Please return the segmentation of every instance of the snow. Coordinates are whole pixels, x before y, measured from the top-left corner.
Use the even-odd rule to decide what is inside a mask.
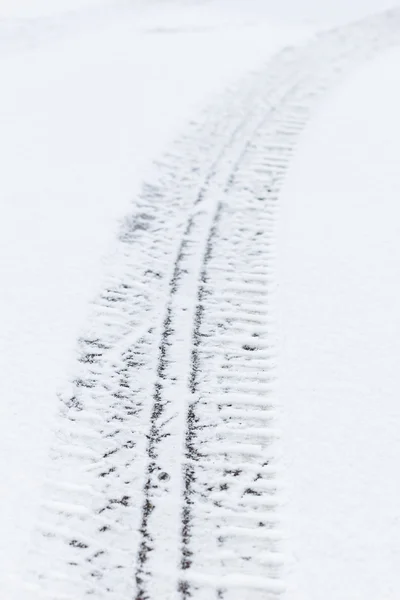
[[[112,4],[111,0],[0,0],[0,14],[1,18],[9,18],[34,19],[85,10],[92,7],[97,8],[101,6]]]
[[[64,384],[65,375],[74,359],[76,341],[89,311],[89,303],[100,286],[106,256],[111,255],[119,219],[125,214],[151,161],[183,127],[188,119],[247,71],[257,67],[282,45],[305,34],[299,29],[276,27],[268,23],[238,30],[221,25],[215,30],[205,29],[193,36],[189,26],[198,23],[197,12],[173,10],[176,27],[168,36],[158,27],[171,28],[172,16],[156,11],[140,12],[140,3],[135,11],[127,7],[110,19],[81,18],[77,12],[66,30],[58,15],[54,23],[56,35],[48,32],[48,21],[39,19],[29,26],[30,40],[18,30],[3,43],[0,65],[2,92],[0,98],[0,163],[3,167],[0,183],[0,272],[2,287],[0,318],[0,364],[3,375],[0,384],[0,421],[3,425],[0,443],[0,468],[2,484],[0,499],[0,579],[3,588],[12,580],[33,526],[52,432],[52,423],[58,408],[57,391]],[[3,4],[5,11],[25,15],[25,4]],[[37,16],[42,16],[50,3],[38,3]],[[10,31],[13,21],[6,21]]]
[[[58,391],[64,387],[75,365],[77,341],[102,283],[105,270],[116,254],[116,236],[122,218],[135,203],[141,184],[151,164],[185,130],[190,120],[219,100],[226,88],[237,86],[284,46],[298,44],[320,27],[343,22],[392,5],[390,1],[337,2],[249,1],[234,0],[155,2],[114,0],[0,0],[0,279],[2,286],[0,305],[0,478],[0,588],[4,597],[19,599],[21,573],[26,570],[26,552],[35,530],[59,406]],[[397,363],[399,335],[397,267],[399,260],[397,205],[400,189],[397,160],[400,135],[398,51],[392,51],[362,70],[328,100],[306,132],[298,151],[281,201],[279,251],[281,352],[280,359],[281,399],[285,413],[283,436],[287,495],[285,524],[289,557],[288,600],[389,599],[398,596],[399,520],[396,469],[400,448]],[[254,443],[208,445],[209,454],[265,455],[257,437]],[[247,383],[239,401],[249,418],[258,401],[245,394],[270,388]],[[58,510],[80,516],[88,511],[80,504],[58,502]],[[252,579],[255,586],[281,589],[279,582]],[[239,573],[236,580],[224,575],[231,586],[248,581]],[[255,286],[235,284],[233,296]],[[221,338],[221,344],[233,344],[242,338]]]
[[[398,461],[400,453],[400,382],[398,364],[400,349],[399,283],[400,177],[398,166],[400,131],[398,108],[400,100],[399,50],[393,50],[366,66],[330,96],[309,127],[298,149],[283,195],[279,241],[280,257],[280,292],[282,344],[280,363],[281,392],[285,415],[286,506],[288,543],[291,553],[288,600],[354,600],[393,599],[399,594],[400,523]]]

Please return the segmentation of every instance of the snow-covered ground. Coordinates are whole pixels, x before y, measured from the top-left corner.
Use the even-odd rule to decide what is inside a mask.
[[[277,200],[280,228],[274,247],[278,256],[277,282],[280,400],[275,393],[271,405],[283,404],[280,471],[285,491],[283,522],[289,600],[397,598],[400,587],[396,572],[398,520],[395,467],[398,454],[396,269],[399,250],[396,217],[400,183],[396,167],[399,121],[398,51],[390,51],[357,72],[358,65],[398,39],[397,13],[349,30],[343,28],[305,44],[320,29],[382,10],[392,2],[280,2],[226,0],[151,2],[119,0],[0,0],[0,273],[2,288],[0,311],[0,478],[0,591],[6,599],[81,598],[95,590],[95,598],[176,598],[178,580],[182,597],[210,598],[210,586],[225,598],[269,598],[285,589],[274,570],[281,557],[263,530],[252,528],[258,513],[272,526],[263,507],[276,467],[258,464],[273,436],[269,432],[270,328],[270,250]],[[124,398],[127,386],[139,411],[122,417],[109,398]],[[342,71],[359,73],[335,92],[330,91]],[[220,474],[217,466],[236,457],[242,468]],[[197,466],[196,443],[216,459]],[[292,162],[288,161],[307,120],[314,116]],[[326,88],[332,93],[318,112],[315,101]],[[257,486],[242,480],[243,462],[254,476]],[[212,391],[226,408],[217,413],[209,398]],[[205,540],[202,532],[222,529],[226,534]],[[183,577],[175,573],[181,545]],[[76,433],[70,425],[81,419],[85,426]],[[292,168],[281,196],[282,175]],[[100,543],[98,529],[113,533]],[[115,465],[108,457],[124,448]],[[265,198],[264,213],[253,200]],[[231,487],[230,505],[222,494]],[[231,519],[243,509],[241,522]],[[146,502],[156,507],[146,515]]]
[[[288,494],[288,533],[291,548],[290,599],[313,600],[394,599],[399,594],[400,522],[398,461],[400,454],[399,358],[400,354],[399,270],[400,258],[400,175],[398,165],[400,146],[400,122],[398,111],[400,100],[399,50],[392,50],[367,65],[333,94],[312,121],[298,150],[282,198],[281,228],[280,303],[283,344],[280,370],[286,419],[284,440]]]
[[[1,18],[20,18],[24,19],[35,18],[68,12],[72,10],[81,10],[92,6],[96,7],[100,5],[102,0],[18,0],[14,1],[10,0],[0,0],[0,14]]]

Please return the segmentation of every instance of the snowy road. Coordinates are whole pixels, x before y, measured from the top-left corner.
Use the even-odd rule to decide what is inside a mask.
[[[266,600],[328,597],[325,586],[334,589],[338,600],[357,598],[357,581],[344,592],[311,573],[328,538],[318,531],[310,535],[314,517],[304,481],[320,495],[320,512],[326,499],[316,483],[324,480],[324,465],[311,459],[325,448],[320,439],[306,446],[314,434],[315,408],[306,395],[319,383],[312,370],[319,361],[302,321],[316,277],[310,274],[305,294],[292,271],[299,268],[290,250],[312,265],[316,247],[325,248],[319,233],[327,208],[294,202],[299,189],[284,188],[306,125],[320,109],[322,98],[370,61],[400,43],[400,9],[395,9],[320,33],[307,42],[300,42],[301,34],[287,30],[278,44],[270,29],[247,24],[239,31],[236,20],[223,35],[225,50],[217,54],[222,35],[208,33],[194,42],[187,22],[178,27],[184,45],[172,41],[153,48],[152,35],[174,31],[165,21],[148,26],[145,15],[107,29],[108,9],[87,9],[85,20],[94,27],[89,39],[77,32],[74,69],[62,51],[55,60],[69,66],[57,76],[52,60],[43,75],[32,58],[32,72],[18,80],[18,108],[14,113],[14,67],[24,61],[25,23],[16,23],[17,33],[4,41],[5,52],[18,55],[5,69],[10,84],[4,90],[2,129],[12,141],[0,149],[4,165],[11,154],[13,168],[30,177],[29,194],[5,171],[1,269],[5,291],[2,331],[3,397],[16,400],[1,405],[3,422],[16,429],[2,436],[0,465],[4,490],[0,507],[3,534],[0,581],[8,600],[82,600],[87,597],[111,600]],[[129,206],[125,200],[135,186],[131,179],[132,162],[142,175],[146,160],[162,148],[178,122],[218,90],[221,77],[228,90],[190,122],[154,165]],[[68,149],[75,167],[63,170],[51,150],[68,138],[71,125],[76,137]],[[186,68],[168,70],[184,47],[195,62]],[[79,336],[70,378],[66,364],[56,355],[70,352],[74,336]],[[294,304],[293,289],[301,294],[297,320],[278,303]],[[289,542],[305,561],[294,568],[287,555]],[[51,172],[56,172],[51,190],[34,186]],[[67,257],[75,268],[82,262],[81,274],[73,276],[62,266]],[[216,56],[213,74],[204,67],[204,53]],[[328,214],[337,229],[341,226],[332,201]],[[233,62],[231,54],[239,38],[245,47]],[[277,223],[281,218],[289,233],[278,239]],[[333,265],[334,247],[327,242],[326,262]],[[72,80],[80,93],[63,98]],[[136,57],[145,49],[157,59],[152,62]],[[287,356],[281,349],[282,330],[289,339]],[[188,99],[174,102],[176,88],[183,89]],[[26,205],[22,236],[14,235]],[[55,19],[52,23],[57,34],[64,30],[64,21]],[[148,88],[137,105],[138,81]],[[107,260],[98,268],[98,256],[111,247]],[[164,113],[157,115],[159,94],[164,94]],[[323,409],[315,428],[320,433],[325,423]],[[114,241],[110,230],[124,213]],[[30,358],[43,346],[41,363]],[[101,289],[87,310],[92,289]],[[80,18],[70,14],[68,32]],[[56,82],[46,94],[49,72]],[[287,501],[287,488],[301,490]],[[278,256],[284,254],[285,262],[283,279]],[[299,474],[286,464],[289,457],[299,469]],[[390,227],[382,225],[381,246]],[[337,272],[332,287],[344,285]],[[134,105],[136,122],[126,120]],[[106,40],[118,56],[113,63]],[[304,347],[310,353],[309,365],[302,356]],[[282,211],[282,194],[291,199]],[[41,242],[32,223],[40,223]],[[16,246],[18,261],[8,262]],[[311,339],[323,347],[318,331]],[[60,125],[72,105],[71,119]],[[20,238],[35,241],[21,248]],[[25,286],[27,264],[32,282]],[[35,305],[32,289],[42,294]],[[46,133],[41,157],[40,134]],[[322,279],[324,267],[313,266]],[[46,366],[39,378],[36,364]],[[33,121],[27,107],[37,110]],[[16,354],[26,369],[14,363]],[[308,550],[308,535],[316,547]],[[330,577],[341,562],[337,557]],[[341,456],[345,464],[349,444]],[[79,300],[70,290],[79,289]],[[53,393],[56,404],[46,400]]]
[[[259,71],[239,83],[184,134],[158,164],[124,222],[104,286],[79,343],[79,357],[73,380],[63,394],[52,463],[31,559],[30,581],[26,587],[27,597],[136,599],[187,598],[261,599],[275,598],[285,591],[281,529],[280,422],[275,367],[277,353],[274,308],[275,223],[280,192],[298,139],[321,95],[359,65],[400,40],[400,12],[393,11],[323,34],[310,44],[284,50]]]

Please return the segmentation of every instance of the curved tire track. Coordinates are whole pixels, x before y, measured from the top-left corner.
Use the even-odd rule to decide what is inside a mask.
[[[191,127],[159,165],[123,226],[103,292],[94,304],[92,321],[79,343],[80,359],[71,387],[61,395],[62,413],[46,489],[46,498],[35,542],[35,558],[29,597],[133,599],[188,598],[205,599],[276,598],[284,589],[281,570],[279,519],[279,489],[274,378],[275,349],[270,297],[273,292],[274,225],[279,194],[297,140],[320,96],[345,74],[400,39],[400,11],[396,10],[324,34],[305,47],[285,50],[239,88],[231,91],[216,110]]]

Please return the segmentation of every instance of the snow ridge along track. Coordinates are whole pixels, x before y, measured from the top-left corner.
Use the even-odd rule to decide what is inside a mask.
[[[231,90],[219,107],[194,124],[160,164],[124,223],[103,292],[93,305],[93,317],[79,343],[80,356],[71,386],[61,396],[62,410],[32,559],[33,571],[19,598],[145,600],[222,598],[228,600],[277,598],[284,590],[280,549],[276,395],[274,389],[274,337],[270,298],[273,293],[274,224],[279,194],[297,140],[321,94],[351,69],[400,39],[400,11],[394,11],[324,34],[305,47],[285,50],[237,89]]]

